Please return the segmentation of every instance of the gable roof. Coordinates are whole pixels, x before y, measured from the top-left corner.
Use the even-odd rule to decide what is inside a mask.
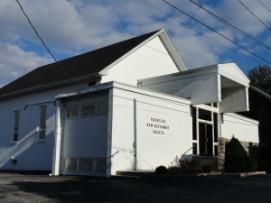
[[[40,67],[26,74],[12,82],[8,84],[0,89],[0,99],[3,99],[19,95],[52,88],[76,83],[80,81],[98,82],[101,77],[99,72],[117,60],[149,38],[156,34],[162,30],[158,30],[137,37],[122,41],[105,47],[60,61]]]

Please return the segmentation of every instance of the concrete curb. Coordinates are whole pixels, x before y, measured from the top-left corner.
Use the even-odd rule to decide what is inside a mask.
[[[240,173],[240,177],[256,176],[261,175],[266,175],[266,171],[256,171],[254,172],[250,172]]]

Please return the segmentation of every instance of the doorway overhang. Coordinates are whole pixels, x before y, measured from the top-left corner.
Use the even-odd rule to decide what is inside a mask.
[[[219,103],[219,110],[221,113],[249,111],[248,90],[250,80],[246,76],[235,63],[228,63],[226,64],[217,64],[210,66],[202,67],[168,75],[140,80],[138,84],[141,88],[154,90],[190,99],[193,105],[215,103]]]

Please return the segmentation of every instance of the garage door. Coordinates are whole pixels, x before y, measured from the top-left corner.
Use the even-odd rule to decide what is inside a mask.
[[[83,98],[70,101],[65,103],[65,116],[63,150],[62,168],[63,174],[82,175],[106,175],[107,163],[107,115],[107,98],[104,94],[97,97]]]

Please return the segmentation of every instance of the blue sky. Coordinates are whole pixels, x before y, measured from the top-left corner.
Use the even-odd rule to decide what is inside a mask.
[[[264,63],[214,33],[173,9],[159,0],[45,0],[20,0],[32,21],[58,60],[97,48],[112,43],[161,28],[166,30],[188,68],[193,68],[218,63],[235,62],[245,71],[249,71],[252,67]],[[4,85],[39,66],[53,61],[37,39],[15,1],[16,0],[0,0],[0,86]],[[271,32],[244,9],[238,1],[234,0],[215,1],[207,0],[198,1],[207,8],[267,45],[271,47]],[[267,60],[271,61],[270,50],[267,49],[221,23],[194,5],[188,0],[167,0],[169,1],[238,43],[254,52]],[[271,13],[267,8],[271,8],[271,1],[261,0],[268,7],[266,8],[257,0],[241,0],[271,28]]]

